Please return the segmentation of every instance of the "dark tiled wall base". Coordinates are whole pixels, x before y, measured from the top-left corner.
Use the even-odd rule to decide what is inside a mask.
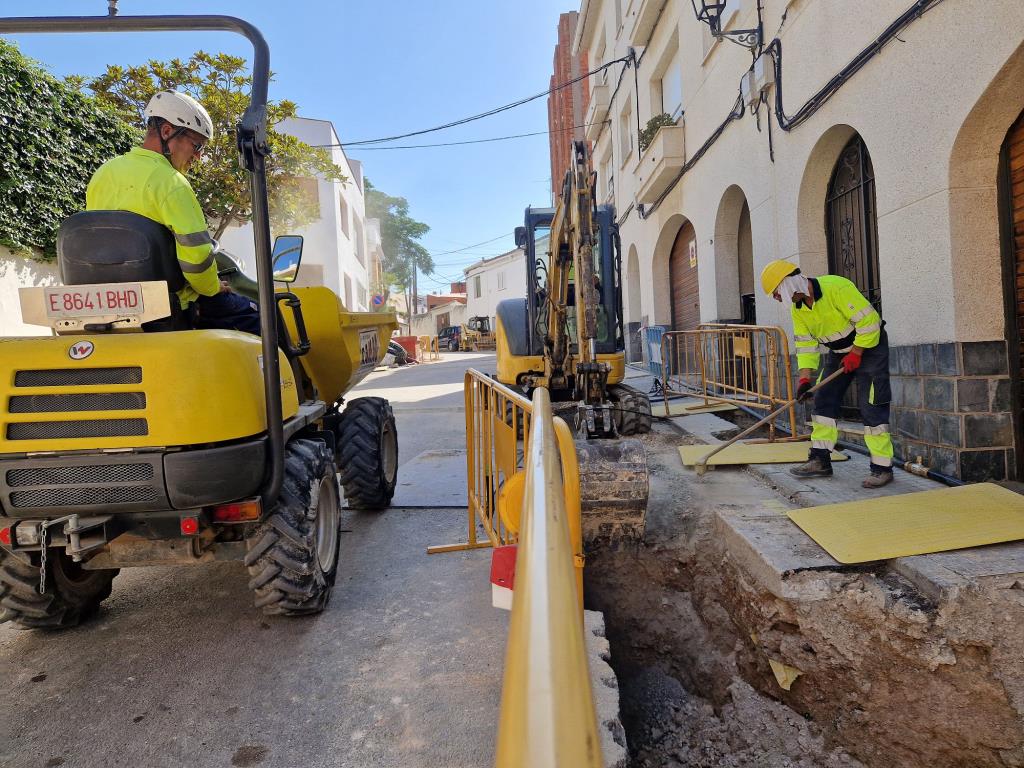
[[[890,365],[893,393],[891,425],[897,457],[912,461],[918,456],[935,471],[968,481],[999,480],[1016,477],[1016,466],[1010,380],[1006,345],[1004,341],[912,345],[892,348]]]

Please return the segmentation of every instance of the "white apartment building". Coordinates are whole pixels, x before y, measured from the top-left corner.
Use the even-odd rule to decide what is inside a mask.
[[[939,471],[970,480],[1024,476],[1020,391],[1024,306],[1013,276],[1024,273],[1024,4],[1019,0],[991,0],[985,3],[896,0],[730,0],[725,4],[695,1],[696,8],[721,9],[721,29],[734,33],[763,25],[764,39],[752,49],[712,34],[687,0],[582,0],[573,48],[588,55],[589,69],[636,52],[636,68],[621,72],[621,63],[594,77],[585,121],[598,177],[599,202],[614,202],[621,231],[626,322],[688,330],[701,322],[751,320],[792,330],[788,310],[760,292],[758,275],[769,259],[789,258],[809,274],[847,275],[883,311],[893,360],[893,432],[899,457],[919,457]],[[664,112],[673,120],[640,152],[637,129]]]
[[[524,252],[520,247],[498,256],[481,260],[464,269],[467,295],[467,317],[485,316],[489,317],[491,330],[495,329],[496,307],[500,301],[511,298],[526,298],[527,273]]]
[[[318,207],[319,216],[316,220],[295,232],[274,231],[274,234],[301,234],[304,238],[303,254],[296,286],[322,285],[331,288],[349,310],[364,311],[370,310],[372,269],[371,252],[367,239],[368,224],[365,215],[363,170],[361,162],[347,158],[340,146],[332,146],[328,149],[332,160],[348,178],[347,183],[329,181],[322,178],[310,179],[310,198]],[[282,121],[276,128],[279,132],[289,134],[313,146],[338,145],[340,141],[331,121],[306,118],[294,118]],[[254,264],[252,229],[250,224],[229,229],[221,239],[221,246],[242,260],[251,275]],[[379,223],[375,230],[377,235],[373,248],[379,249]]]

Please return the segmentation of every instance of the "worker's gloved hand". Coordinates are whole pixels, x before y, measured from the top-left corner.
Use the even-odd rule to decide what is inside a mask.
[[[854,372],[861,364],[861,354],[858,352],[851,352],[842,357],[841,365],[845,373],[849,374]]]
[[[810,390],[813,385],[812,380],[808,378],[801,378],[799,381],[796,395],[797,401],[801,403],[807,402],[811,397]]]

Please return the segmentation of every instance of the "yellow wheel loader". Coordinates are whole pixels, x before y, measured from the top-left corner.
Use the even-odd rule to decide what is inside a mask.
[[[472,351],[491,350],[495,349],[495,337],[490,328],[490,319],[485,316],[475,316],[468,319],[466,323],[462,325],[460,336],[460,351]]]
[[[496,311],[497,380],[529,396],[535,386],[549,389],[554,411],[568,421],[582,439],[577,441],[584,509],[618,510],[620,518],[642,517],[647,497],[647,473],[645,451],[640,441],[620,438],[650,432],[651,413],[648,395],[624,384],[625,372],[620,245],[613,206],[596,206],[586,143],[573,141],[573,166],[568,170],[554,208],[526,208],[525,225],[516,229],[516,244],[526,252],[527,297],[499,302]]]
[[[219,254],[218,265],[235,290],[259,302],[261,337],[227,330],[193,330],[174,293],[185,284],[170,231],[149,219],[122,211],[91,211],[72,215],[58,231],[58,260],[62,285],[20,290],[24,321],[53,328],[52,337],[0,338],[0,618],[28,628],[73,626],[99,607],[120,567],[151,565],[185,565],[235,559],[248,568],[256,606],[269,614],[299,615],[319,612],[327,605],[338,567],[342,487],[350,508],[385,509],[394,493],[398,460],[395,421],[386,399],[342,397],[381,361],[397,323],[393,314],[347,312],[333,292],[323,286],[275,291],[275,281],[294,280],[301,260],[302,238],[282,237],[271,248],[265,166],[269,51],[260,31],[242,20],[220,16],[111,16],[0,19],[0,33],[20,33],[228,30],[248,37],[255,51],[251,102],[237,128],[239,152],[251,180],[256,280],[248,280],[231,260]]]

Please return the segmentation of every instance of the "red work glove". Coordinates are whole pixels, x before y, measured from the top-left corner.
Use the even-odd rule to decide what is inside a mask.
[[[861,365],[861,353],[851,351],[842,358],[841,365],[846,374],[851,374]]]
[[[802,403],[808,401],[811,396],[808,391],[812,388],[812,380],[809,378],[801,378],[799,381],[796,395],[797,401]]]

